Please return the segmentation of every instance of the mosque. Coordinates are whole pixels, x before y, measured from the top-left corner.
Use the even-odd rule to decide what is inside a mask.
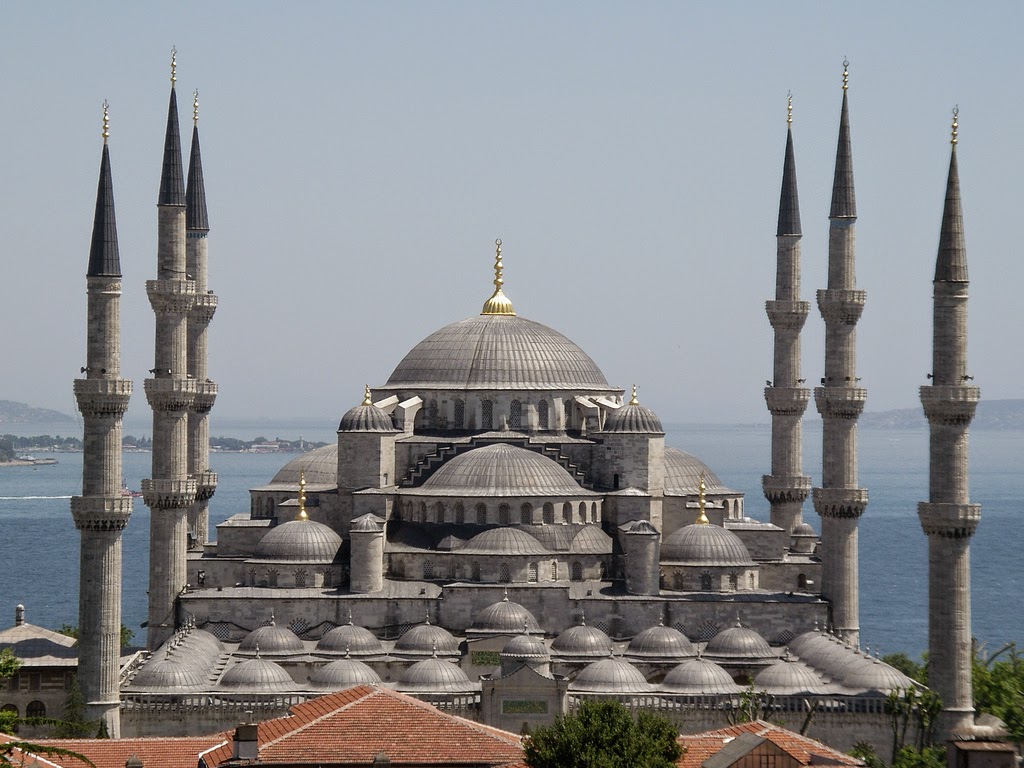
[[[856,423],[867,396],[856,375],[855,327],[866,299],[853,278],[855,204],[846,70],[830,219],[828,286],[816,294],[826,330],[825,376],[812,393],[824,425],[822,486],[812,489],[801,462],[801,420],[812,394],[800,374],[800,333],[811,307],[800,289],[800,218],[790,111],[778,222],[776,291],[765,307],[775,334],[775,372],[764,393],[772,419],[771,471],[762,479],[771,521],[746,517],[742,494],[723,485],[701,459],[666,445],[662,421],[631,389],[610,383],[592,358],[565,335],[519,314],[505,291],[501,241],[494,256],[494,287],[478,315],[443,325],[406,353],[385,383],[370,387],[340,418],[337,443],[297,457],[251,494],[251,508],[208,531],[208,507],[218,480],[209,465],[209,417],[218,389],[209,377],[206,338],[218,301],[207,285],[208,223],[195,100],[190,162],[184,174],[172,59],[172,84],[159,197],[157,274],[145,285],[156,317],[155,365],[143,388],[153,412],[153,474],[143,482],[144,501],[152,513],[147,651],[119,664],[121,530],[129,523],[132,499],[120,496],[120,423],[133,387],[119,372],[120,272],[106,124],[88,276],[88,364],[74,386],[85,425],[83,492],[71,505],[82,538],[79,677],[90,711],[114,735],[201,733],[233,727],[244,714],[267,719],[310,697],[363,682],[392,687],[457,713],[515,731],[552,720],[587,698],[601,697],[663,712],[690,732],[721,726],[736,714],[746,688],[756,692],[766,713],[843,749],[859,741],[888,745],[885,695],[916,684],[859,648],[857,523],[868,502],[856,476]],[[930,646],[935,690],[944,698],[944,734],[971,727],[968,543],[980,514],[967,498],[965,440],[979,391],[966,383],[966,253],[962,231],[953,124],[953,150],[936,275],[934,378],[921,394],[932,428],[933,487],[920,515],[931,544]],[[820,521],[820,536],[802,515],[809,496]]]

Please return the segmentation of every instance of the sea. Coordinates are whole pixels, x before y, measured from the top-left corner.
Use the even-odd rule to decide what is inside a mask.
[[[883,654],[902,651],[916,658],[927,648],[927,543],[917,517],[917,504],[928,497],[928,432],[922,429],[864,428],[859,429],[859,483],[869,491],[869,504],[859,526],[861,642]],[[70,516],[69,500],[81,487],[82,454],[34,452],[33,456],[56,458],[58,464],[0,468],[0,627],[13,625],[15,605],[24,603],[28,622],[51,628],[77,624],[78,558],[79,535]],[[982,504],[981,524],[971,544],[973,635],[990,650],[1012,641],[1024,646],[1024,526],[1020,523],[1024,490],[1024,430],[976,430],[970,435],[971,501]],[[668,424],[666,443],[701,457],[726,485],[745,493],[746,515],[767,521],[769,509],[760,489],[760,477],[769,471],[770,425]],[[220,481],[210,507],[211,526],[249,509],[248,488],[264,484],[295,454],[211,453],[211,467]],[[123,538],[123,622],[141,639],[146,612],[149,510],[138,498]],[[329,419],[321,429],[304,422],[215,424],[214,433],[248,440],[261,436],[329,442],[336,438]],[[810,421],[804,427],[804,470],[816,484],[821,476],[821,422]],[[124,480],[135,490],[150,473],[151,454],[144,452],[124,453]],[[18,434],[58,434],[53,425],[19,425]],[[820,531],[820,522],[808,501],[803,518]]]

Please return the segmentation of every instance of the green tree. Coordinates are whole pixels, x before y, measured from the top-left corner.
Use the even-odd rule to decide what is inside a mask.
[[[979,712],[990,713],[1003,721],[1007,727],[1009,738],[1019,746],[1024,742],[1024,660],[1018,652],[1015,643],[1008,643],[992,654],[986,654],[984,647],[976,649],[973,665],[973,689],[975,709]]]
[[[525,764],[531,768],[671,768],[682,753],[677,740],[677,728],[666,719],[647,712],[640,712],[636,718],[621,704],[611,701],[583,703],[575,713],[558,718],[553,725],[539,728],[527,736],[524,747]]]
[[[120,647],[125,648],[129,646],[135,635],[131,629],[122,624],[120,630]],[[58,631],[59,633],[73,638],[78,639],[79,635],[79,629],[77,625],[63,624]]]
[[[883,656],[882,661],[898,670],[908,677],[924,685],[927,685],[927,653],[922,657],[922,661],[919,663],[910,658],[906,653],[900,652]]]

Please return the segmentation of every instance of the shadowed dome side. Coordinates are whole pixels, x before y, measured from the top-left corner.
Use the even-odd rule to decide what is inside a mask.
[[[755,689],[772,695],[789,696],[803,694],[821,695],[829,693],[829,689],[816,673],[801,662],[785,657],[760,671],[755,677],[753,683]]]
[[[342,545],[342,538],[328,526],[307,519],[290,521],[272,528],[263,536],[255,550],[255,558],[262,560],[313,563],[332,563]]]
[[[693,565],[716,566],[734,566],[751,567],[755,565],[746,547],[736,534],[720,526],[708,523],[695,523],[676,530],[664,540],[661,550],[661,561]]]
[[[273,476],[271,483],[299,484],[300,474],[304,471],[307,484],[320,485],[332,485],[337,483],[338,458],[337,451],[337,443],[320,447],[300,455],[287,463]]]
[[[404,671],[395,688],[401,692],[445,692],[458,693],[478,690],[478,686],[471,682],[462,669],[455,664],[438,658],[429,658],[412,665]]]
[[[636,402],[636,388],[634,387],[633,399],[627,404],[609,413],[603,431],[609,433],[658,434],[664,434],[664,430],[661,420],[653,410]]]
[[[271,624],[267,626],[262,626],[250,632],[241,642],[238,647],[238,651],[266,655],[288,655],[301,653],[305,650],[302,641],[291,629]]]
[[[609,636],[598,628],[582,624],[565,629],[555,638],[551,645],[551,651],[557,655],[564,656],[607,657],[611,652],[612,648],[612,642]]]
[[[668,672],[661,686],[661,690],[667,693],[676,693],[690,695],[713,695],[738,693],[741,689],[733,680],[727,671],[708,659],[699,657],[682,662]]]
[[[612,554],[613,542],[610,536],[597,525],[587,525],[573,538],[569,550],[572,554]]]
[[[896,690],[904,690],[918,687],[917,683],[893,667],[877,659],[867,657],[862,659],[856,664],[851,665],[851,669],[842,677],[841,684],[848,689],[861,691],[870,690],[886,693]]]
[[[696,457],[679,449],[666,446],[664,450],[665,484],[665,492],[675,495],[697,495],[699,491],[700,479],[703,472],[707,494],[737,493],[737,491],[727,488],[710,468],[706,464]]]
[[[339,425],[338,432],[392,432],[396,431],[392,417],[373,404],[370,389],[367,384],[363,402],[346,412],[343,416]]]
[[[178,655],[146,663],[133,678],[130,684],[132,688],[146,689],[186,691],[202,689],[206,682],[207,672],[189,659]]]
[[[617,694],[650,693],[653,689],[641,672],[627,662],[617,658],[605,658],[589,664],[569,684],[569,690]]]
[[[335,627],[324,634],[316,645],[316,650],[324,652],[350,653],[354,655],[369,655],[383,653],[383,647],[378,638],[370,631],[363,627],[349,624]]]
[[[353,659],[344,658],[333,661],[317,669],[312,673],[310,682],[316,688],[332,690],[339,690],[357,685],[372,685],[381,683],[379,675],[370,667],[364,663]]]
[[[762,636],[752,629],[743,626],[738,625],[720,631],[710,640],[705,648],[705,654],[710,657],[751,661],[770,659],[774,660],[776,657],[769,645]]]
[[[644,630],[631,639],[626,650],[626,655],[639,658],[667,658],[682,659],[695,657],[697,653],[696,649],[685,635],[673,628],[659,625]]]
[[[226,689],[254,691],[282,691],[293,690],[296,686],[292,679],[284,669],[276,663],[258,657],[243,661],[227,670],[220,681],[219,686]]]
[[[407,654],[432,654],[453,655],[459,653],[459,641],[445,629],[439,626],[430,624],[422,624],[409,629],[399,638],[394,647],[395,652]]]
[[[615,392],[595,362],[576,344],[560,333],[541,324],[513,315],[480,315],[447,325],[429,335],[408,352],[379,391],[408,390],[579,390],[595,392]]]
[[[519,634],[525,631],[534,632],[540,632],[539,624],[530,611],[518,603],[509,601],[507,594],[503,600],[486,607],[478,612],[469,630],[473,632],[499,634]]]
[[[554,461],[534,451],[504,443],[495,443],[463,453],[448,461],[420,486],[419,493],[440,496],[516,496],[570,496],[575,497],[596,495],[582,488],[565,469]]]

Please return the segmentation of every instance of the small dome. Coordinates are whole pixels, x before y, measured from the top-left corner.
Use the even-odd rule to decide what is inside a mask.
[[[758,661],[776,658],[769,645],[762,636],[752,629],[742,626],[738,621],[736,626],[720,631],[710,640],[705,648],[705,654],[711,658],[745,661]]]
[[[572,540],[569,551],[574,554],[611,554],[613,543],[611,537],[597,525],[585,525]]]
[[[818,537],[813,528],[808,523],[804,522],[796,526],[792,532],[793,544],[793,551],[799,554],[809,554],[813,553]]]
[[[471,632],[501,634],[519,634],[525,631],[539,632],[540,628],[536,619],[529,610],[515,602],[510,602],[507,593],[504,599],[489,606],[478,612],[469,630]]]
[[[584,490],[564,468],[551,459],[537,452],[504,443],[494,443],[462,453],[449,460],[424,482],[420,489],[422,493],[436,496],[475,497],[534,497],[595,496],[592,492]]]
[[[331,662],[316,669],[311,676],[311,683],[314,687],[331,690],[339,690],[357,685],[373,685],[381,682],[379,675],[370,667],[364,663],[354,659],[342,658]]]
[[[459,550],[460,554],[477,554],[522,555],[551,555],[550,551],[531,535],[517,528],[499,527],[486,530],[473,537]]]
[[[802,522],[793,528],[793,536],[805,536],[816,537],[817,535],[813,527],[808,522]]]
[[[430,655],[436,653],[440,655],[459,655],[459,641],[444,628],[427,623],[410,628],[399,638],[394,647],[394,651],[401,654]]]
[[[352,408],[343,415],[338,428],[338,432],[392,432],[396,431],[392,417],[376,406],[371,403],[369,396],[369,392],[367,388],[367,397],[362,404]]]
[[[566,629],[555,638],[551,645],[551,649],[556,655],[563,656],[590,657],[607,657],[612,651],[612,642],[609,636],[598,628],[581,624]]]
[[[736,534],[720,526],[707,523],[695,523],[678,529],[670,534],[661,545],[661,561],[693,565],[733,567],[751,567],[755,565],[746,547]]]
[[[172,657],[167,657],[144,664],[131,681],[131,686],[135,688],[166,691],[183,691],[198,690],[205,687],[207,679],[207,671],[187,657],[176,654]]]
[[[342,538],[326,525],[310,520],[292,520],[270,529],[262,538],[255,550],[255,558],[263,560],[314,563],[332,563],[342,545]]]
[[[682,662],[668,672],[660,688],[665,692],[692,695],[706,695],[731,694],[739,692],[740,688],[723,668],[705,658],[700,657]]]
[[[228,669],[220,680],[219,687],[238,690],[264,691],[282,691],[293,690],[296,686],[286,671],[276,663],[262,658],[257,657],[243,661]]]
[[[469,692],[479,689],[469,679],[463,670],[455,664],[435,657],[423,660],[412,665],[404,671],[396,686],[397,690],[403,692]]]
[[[383,648],[378,638],[366,628],[350,624],[333,627],[321,637],[316,646],[316,651],[336,653],[349,653],[353,655],[370,655],[383,653]]]
[[[841,683],[845,688],[853,690],[871,690],[886,693],[895,690],[902,690],[918,687],[918,684],[895,668],[877,659],[865,657],[842,677]]]
[[[756,689],[774,695],[787,696],[803,694],[828,694],[829,690],[819,676],[803,663],[795,661],[787,656],[762,670],[755,676],[753,684]]]
[[[291,655],[301,653],[305,650],[301,640],[290,628],[277,626],[272,619],[270,625],[259,627],[248,634],[241,642],[238,647],[238,652],[257,653],[268,656],[273,655]]]
[[[603,431],[613,433],[656,434],[664,434],[664,428],[658,416],[651,409],[639,404],[636,398],[636,391],[634,386],[633,398],[629,403],[611,412],[607,417]]]
[[[674,628],[658,625],[644,630],[631,639],[626,652],[627,656],[649,659],[682,659],[695,657],[698,653],[687,637]]]
[[[335,485],[337,481],[338,458],[337,453],[337,444],[333,443],[305,453],[293,459],[283,466],[272,479],[272,483],[298,484],[300,480],[300,474],[304,472],[306,483],[317,485]]]
[[[187,630],[179,646],[181,650],[213,660],[219,658],[225,651],[223,645],[212,633],[191,626]]]
[[[841,681],[845,673],[843,669],[859,658],[854,655],[853,648],[834,636],[821,632],[816,631],[802,634],[793,640],[789,645],[790,651],[797,654],[801,661],[835,681]]]
[[[642,693],[650,693],[653,689],[639,670],[621,659],[609,657],[593,662],[583,669],[570,683],[569,690],[619,694]]]
[[[525,634],[520,634],[510,639],[503,648],[500,654],[502,658],[525,660],[545,660],[551,657],[543,641],[538,637]]]
[[[665,493],[675,495],[691,495],[696,496],[699,492],[700,477],[703,473],[707,494],[736,493],[734,490],[727,488],[709,467],[697,457],[678,449],[666,446],[664,450],[665,486]]]

